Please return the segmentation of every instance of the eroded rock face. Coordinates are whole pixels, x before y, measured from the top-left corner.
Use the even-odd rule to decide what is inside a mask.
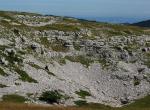
[[[121,106],[129,103],[150,93],[150,37],[148,34],[138,33],[138,35],[133,33],[123,35],[114,35],[117,32],[113,26],[104,28],[103,24],[94,24],[94,26],[89,22],[82,24],[82,22],[75,19],[63,19],[60,17],[49,16],[33,15],[23,15],[19,13],[11,16],[16,19],[20,27],[14,25],[11,27],[12,22],[16,22],[11,20],[7,20],[10,27],[4,26],[0,19],[0,84],[6,85],[6,87],[0,89],[0,98],[7,94],[13,94],[15,93],[27,97],[31,102],[42,103],[38,98],[44,91],[50,91],[59,90],[63,94],[70,98],[60,100],[61,103],[69,105],[73,105],[76,100],[85,100],[88,102],[100,103],[115,106]],[[113,35],[106,35],[106,31],[112,31]],[[86,96],[82,97],[78,93],[82,90],[81,94]],[[83,93],[87,93],[91,94],[87,96]],[[120,33],[125,33],[124,31]],[[134,30],[130,30],[134,32]]]

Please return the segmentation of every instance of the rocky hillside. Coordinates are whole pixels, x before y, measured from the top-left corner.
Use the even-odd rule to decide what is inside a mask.
[[[121,106],[148,95],[150,92],[150,33],[141,28],[129,26],[108,24],[75,19],[55,16],[45,16],[37,14],[12,12],[0,12],[0,100],[7,100],[17,98],[30,103],[48,103],[53,104],[55,103],[69,105],[88,103],[92,102],[105,104],[113,106]]]

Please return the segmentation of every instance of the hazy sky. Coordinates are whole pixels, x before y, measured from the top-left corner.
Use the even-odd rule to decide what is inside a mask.
[[[9,10],[24,11],[37,12],[46,14],[61,15],[73,16],[77,16],[98,17],[135,17],[150,18],[150,0],[0,0],[0,10]]]

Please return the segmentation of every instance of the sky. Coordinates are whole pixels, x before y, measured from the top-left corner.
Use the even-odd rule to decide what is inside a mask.
[[[35,12],[45,14],[53,15],[70,16],[84,18],[97,19],[114,18],[118,18],[139,19],[150,19],[150,0],[0,0],[0,10],[22,11],[31,12]]]

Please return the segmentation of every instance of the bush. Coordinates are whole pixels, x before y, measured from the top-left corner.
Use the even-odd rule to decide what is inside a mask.
[[[79,106],[82,106],[87,105],[87,102],[82,100],[77,100],[79,101],[74,101],[75,104]]]
[[[5,85],[3,84],[0,84],[0,88],[4,88],[8,86]]]
[[[140,80],[138,78],[134,77],[134,86],[136,86],[140,84]]]
[[[8,74],[4,72],[4,71],[1,67],[0,69],[0,75],[4,76],[8,76]]]
[[[15,29],[13,30],[15,35],[19,35],[19,30],[17,29]]]
[[[23,61],[22,57],[21,56],[14,53],[14,51],[10,51],[12,52],[8,53],[8,55],[4,55],[5,59],[8,61],[9,61],[10,64],[14,64],[15,62],[20,63],[24,62]]]
[[[47,91],[43,93],[42,94],[39,98],[39,100],[43,101],[47,101],[46,102],[51,104],[56,103],[60,103],[58,102],[62,99],[63,95],[59,93],[60,92],[56,90],[54,91]]]
[[[86,96],[91,96],[91,94],[89,92],[82,90],[78,91],[76,91],[76,95],[77,93],[81,98],[85,99]]]

